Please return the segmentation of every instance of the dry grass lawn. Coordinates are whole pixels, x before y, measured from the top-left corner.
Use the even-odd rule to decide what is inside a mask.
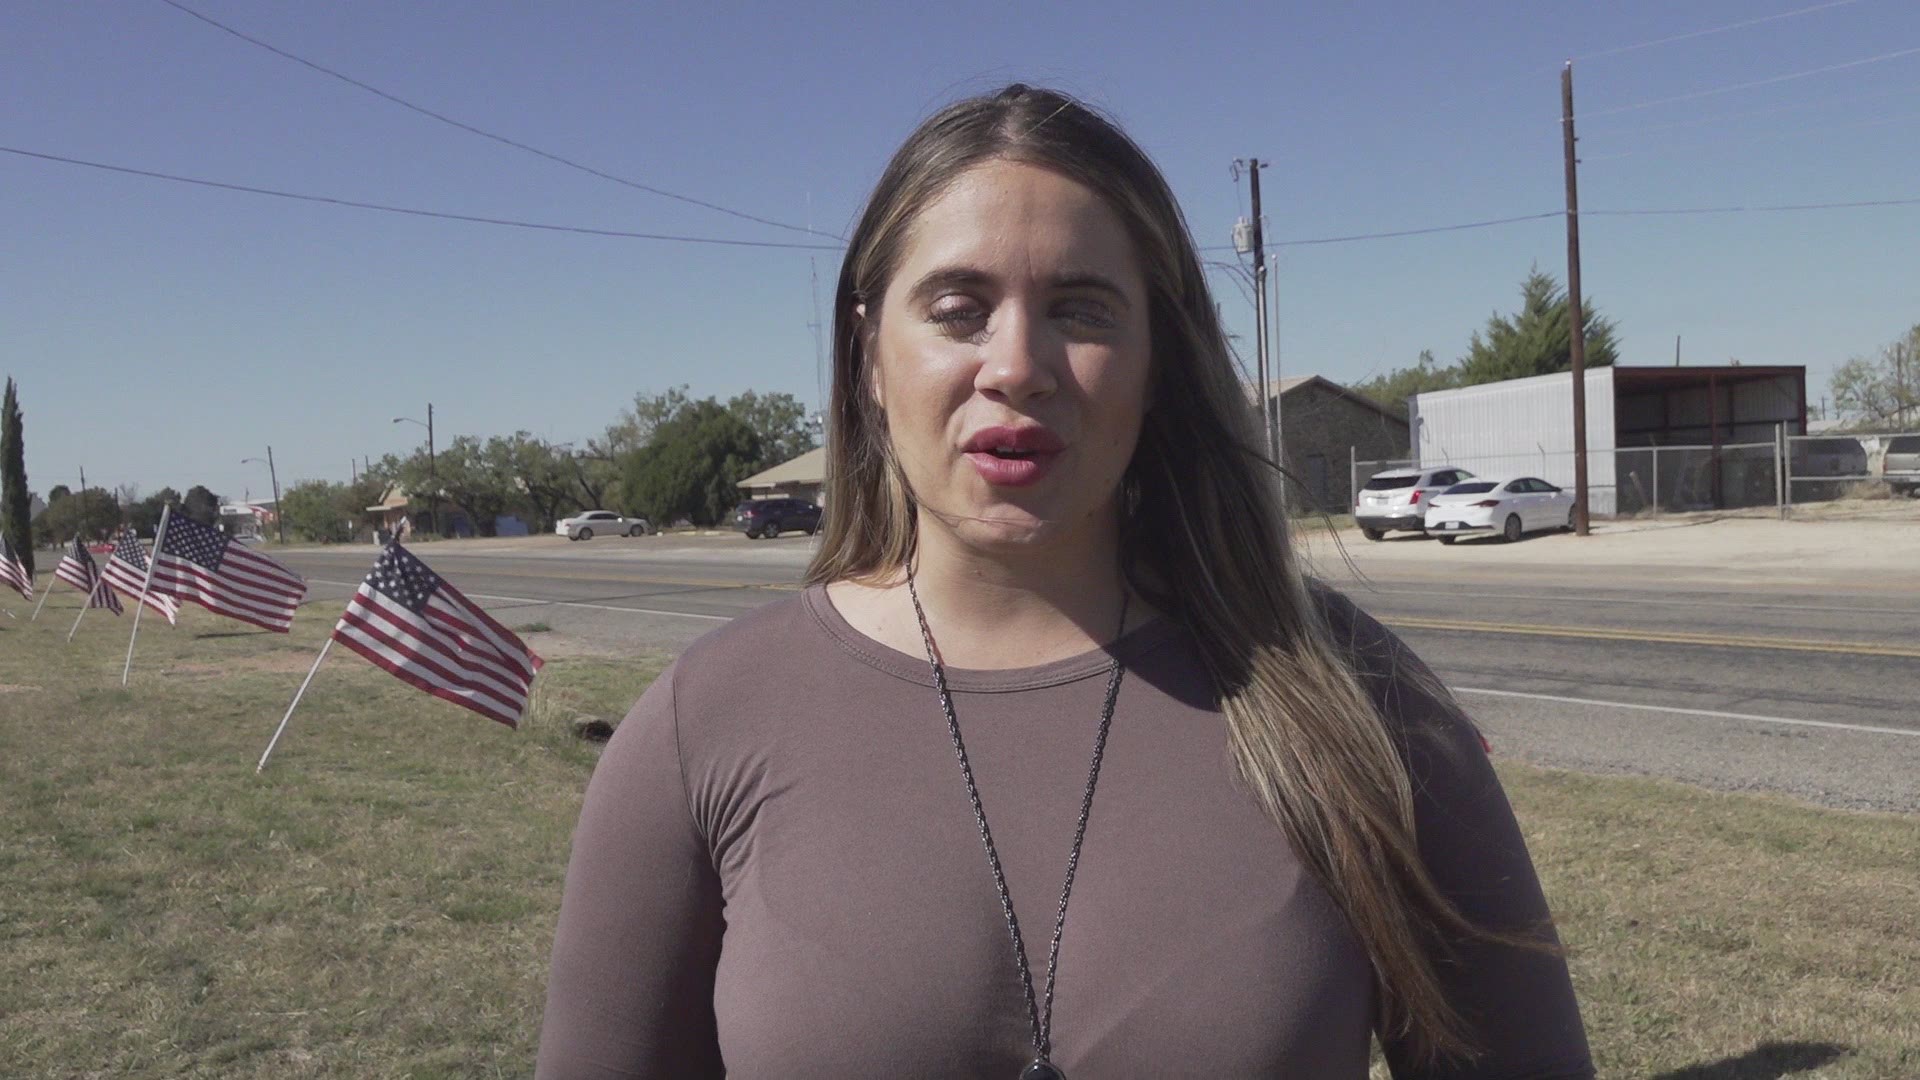
[[[63,596],[37,624],[0,618],[0,1077],[515,1077],[529,1074],[569,834],[596,751],[564,733],[575,712],[618,714],[657,673],[665,658],[555,660],[529,723],[516,733],[413,691],[349,654],[331,657],[263,777],[252,767],[327,627],[328,611],[303,615],[292,638],[261,633],[190,610],[179,628],[146,625],[130,690],[118,686],[127,622],[91,613],[72,647],[61,643],[74,609]],[[1847,814],[1648,781],[1593,777],[1502,767],[1566,937],[1603,1076],[1738,1080],[1784,1077],[1913,1078],[1920,1069],[1920,820]]]

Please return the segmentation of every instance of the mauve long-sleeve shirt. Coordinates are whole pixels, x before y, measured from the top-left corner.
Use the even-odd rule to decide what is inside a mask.
[[[589,785],[567,876],[536,1071],[539,1078],[1014,1078],[1032,1057],[1029,1023],[1007,929],[926,660],[885,647],[851,628],[817,586],[738,619],[691,646],[644,695],[610,741]],[[1049,939],[1113,655],[1126,665],[1064,931],[1052,1027],[1053,1059],[1070,1077],[1365,1077],[1377,1006],[1366,955],[1335,903],[1234,775],[1224,723],[1195,647],[1177,624],[1165,618],[1132,631],[1104,651],[1019,670],[948,670],[953,700],[1038,984],[1044,977]],[[1545,921],[1549,912],[1509,805],[1471,724],[1404,679],[1413,658],[1374,621],[1329,594],[1331,617],[1403,739],[1416,794],[1419,850],[1438,885],[1470,920],[1512,930]],[[1564,961],[1532,951],[1472,944],[1440,972],[1451,1001],[1467,1018],[1483,1054],[1474,1064],[1422,1072],[1393,1041],[1384,1045],[1396,1077],[1550,1080],[1593,1076],[1584,1032]]]

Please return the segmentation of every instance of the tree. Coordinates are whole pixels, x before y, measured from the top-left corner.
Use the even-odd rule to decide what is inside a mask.
[[[659,393],[637,392],[633,403],[597,438],[588,438],[586,448],[571,455],[570,471],[578,503],[585,508],[604,509],[608,495],[623,483],[624,463],[631,455],[650,444],[659,427],[679,414],[689,404],[688,387],[681,385]]]
[[[0,533],[30,576],[34,571],[34,551],[30,492],[24,462],[23,417],[18,401],[17,386],[10,376],[5,383],[4,398],[0,403]]]
[[[675,417],[655,430],[649,444],[628,454],[623,462],[622,493],[626,506],[663,525],[685,517],[700,526],[719,523],[739,500],[737,482],[756,471],[763,455],[758,434],[736,415],[710,398],[687,405]]]
[[[61,484],[57,484],[48,492],[47,499],[47,503],[49,506],[72,494],[71,490],[67,485]]]
[[[1461,385],[1473,385],[1565,371],[1571,368],[1571,328],[1568,298],[1558,281],[1535,267],[1521,286],[1522,306],[1511,316],[1491,315],[1483,331],[1473,334],[1467,355],[1459,362]],[[1618,358],[1614,323],[1598,314],[1590,300],[1583,303],[1584,321],[1585,362],[1588,367],[1610,366]]]
[[[1420,393],[1571,370],[1571,328],[1567,297],[1557,280],[1535,267],[1521,284],[1522,308],[1512,316],[1491,315],[1483,331],[1473,333],[1467,354],[1448,367],[1438,367],[1430,350],[1423,350],[1415,366],[1397,369],[1357,384],[1354,389],[1379,403],[1404,413],[1408,399]],[[1612,321],[1598,315],[1589,300],[1584,307],[1585,364],[1590,367],[1612,365],[1617,359],[1616,327]]]
[[[750,390],[730,399],[726,408],[757,434],[761,447],[760,469],[781,464],[815,448],[817,443],[804,407],[793,395],[779,392],[760,394]]]
[[[535,531],[544,533],[552,530],[561,513],[578,505],[574,463],[566,452],[521,430],[510,438],[495,437],[488,442],[487,456],[514,479],[533,518],[530,524]]]
[[[1920,324],[1915,324],[1904,336],[1885,346],[1873,357],[1854,357],[1838,367],[1831,378],[1830,387],[1837,411],[1859,429],[1909,428],[1920,421]]]
[[[1422,349],[1415,366],[1394,370],[1356,384],[1353,389],[1402,416],[1407,415],[1407,401],[1419,393],[1455,388],[1460,385],[1461,372],[1458,366],[1439,367],[1432,352]]]
[[[304,539],[319,543],[344,543],[353,540],[366,503],[360,496],[365,486],[318,480],[300,482],[283,491],[279,510],[288,529]]]
[[[121,508],[111,493],[101,488],[88,488],[50,503],[34,523],[36,539],[44,547],[61,547],[78,535],[88,542],[105,540],[121,522]]]
[[[157,530],[159,519],[164,508],[170,505],[177,506],[182,502],[182,494],[170,487],[164,487],[151,495],[137,501],[122,500],[127,522],[138,534],[151,535]]]
[[[214,526],[218,525],[221,498],[202,485],[195,485],[189,489],[181,501],[177,512],[203,525]]]
[[[496,535],[496,518],[514,508],[520,494],[514,482],[509,462],[498,452],[490,454],[487,446],[472,436],[459,436],[439,454],[436,468],[441,495],[465,513],[472,527],[479,536]]]

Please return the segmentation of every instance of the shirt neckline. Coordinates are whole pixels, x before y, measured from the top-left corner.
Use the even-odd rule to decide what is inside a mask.
[[[987,693],[1015,692],[1056,686],[1106,674],[1116,657],[1125,666],[1172,639],[1179,627],[1163,615],[1134,628],[1106,645],[1077,655],[1038,666],[1002,669],[945,668],[947,686],[954,692]],[[926,657],[903,652],[874,639],[853,627],[836,608],[822,583],[805,588],[801,601],[816,625],[844,651],[869,666],[891,676],[929,688],[935,685]]]

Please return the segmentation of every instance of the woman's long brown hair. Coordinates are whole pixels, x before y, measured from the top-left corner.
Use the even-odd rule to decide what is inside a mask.
[[[1153,400],[1128,472],[1123,554],[1132,586],[1190,630],[1215,686],[1238,774],[1339,905],[1370,959],[1381,1006],[1381,1036],[1408,1039],[1419,1058],[1472,1056],[1472,1039],[1442,991],[1435,966],[1453,941],[1475,939],[1522,947],[1552,948],[1537,937],[1471,925],[1435,886],[1418,852],[1410,780],[1395,735],[1309,590],[1280,507],[1277,471],[1260,455],[1255,417],[1235,372],[1186,222],[1160,172],[1119,128],[1070,96],[1017,85],[946,108],[919,126],[892,159],[866,205],[841,270],[835,295],[833,396],[828,434],[824,538],[807,574],[808,582],[896,579],[916,549],[914,498],[893,458],[885,415],[871,393],[871,341],[881,303],[919,213],[965,170],[989,160],[1010,160],[1048,168],[1102,195],[1130,230],[1149,285]]]

